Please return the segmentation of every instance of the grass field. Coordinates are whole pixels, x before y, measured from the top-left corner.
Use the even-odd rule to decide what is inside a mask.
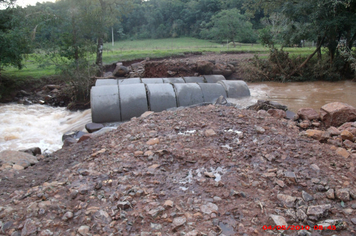
[[[249,52],[252,53],[267,53],[269,49],[259,44],[238,44],[234,48],[231,43],[219,44],[204,40],[192,38],[171,38],[167,39],[156,39],[138,40],[132,41],[128,40],[115,42],[115,44],[109,43],[104,44],[103,62],[107,64],[122,61],[148,58],[157,58],[166,57],[174,55],[182,55],[186,52],[214,52],[219,53],[223,51]],[[7,68],[2,74],[17,77],[29,77],[38,78],[55,74],[55,67],[53,66],[43,68],[39,68],[37,63],[30,57],[31,59],[26,60],[24,64],[25,65],[24,69],[20,70],[10,67]],[[289,52],[293,55],[303,55],[301,56],[309,55],[313,50],[313,48],[309,48],[285,48],[285,51]]]

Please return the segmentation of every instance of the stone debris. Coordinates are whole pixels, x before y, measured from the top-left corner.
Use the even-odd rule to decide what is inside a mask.
[[[313,196],[308,193],[304,191],[302,191],[302,196],[304,200],[304,201],[308,202],[314,200]]]
[[[259,126],[255,126],[255,129],[258,134],[264,134],[266,130],[262,127]]]
[[[297,115],[298,115],[300,119],[305,120],[310,120],[310,121],[314,120],[318,120],[320,117],[318,112],[311,108],[302,108],[298,110]]]
[[[329,189],[326,193],[326,197],[330,199],[335,199],[335,196],[334,189]]]
[[[4,151],[0,152],[0,163],[15,166],[16,169],[19,170],[26,168],[37,163],[38,163],[38,158],[31,154],[25,153],[26,152],[12,151]]]
[[[181,226],[185,224],[187,220],[186,217],[182,216],[184,217],[178,217],[174,218],[173,223],[173,227],[175,228]]]
[[[103,124],[93,123],[89,123],[85,125],[85,129],[90,133],[93,133],[100,130],[100,129],[104,128],[104,125]]]
[[[337,148],[336,150],[336,154],[337,154],[345,158],[347,158],[351,155],[350,154],[346,149],[339,147],[341,148]]]
[[[288,227],[288,225],[285,218],[283,216],[275,215],[271,214],[270,216],[274,223],[274,225],[279,226],[283,226]]]
[[[310,130],[305,131],[305,135],[308,137],[321,141],[327,140],[330,136],[330,134],[328,132],[319,130],[312,130],[308,129]]]
[[[146,142],[146,144],[151,145],[159,144],[160,140],[158,138],[154,138],[149,140]]]
[[[206,129],[208,130],[204,130],[206,131],[204,132],[206,137],[211,137],[216,135],[216,132],[212,129]]]
[[[354,136],[351,132],[347,130],[343,130],[340,135],[343,140],[347,140],[352,141],[354,140]]]
[[[350,196],[349,189],[337,189],[335,193],[336,193],[336,197],[339,199],[343,201],[348,201],[350,200]]]
[[[81,225],[78,229],[78,233],[83,236],[89,236],[90,227],[88,226],[83,225],[82,227]]]
[[[287,115],[285,111],[284,110],[276,109],[269,109],[267,112],[273,117],[281,119],[284,118],[286,118]]]
[[[214,235],[286,235],[315,235],[315,230],[285,231],[281,232],[263,229],[263,225],[308,225],[312,227],[317,224],[337,227],[337,231],[327,232],[343,236],[356,234],[355,150],[351,144],[356,143],[347,132],[341,133],[346,129],[355,136],[356,125],[352,122],[326,129],[322,124],[316,129],[316,123],[322,121],[309,116],[310,129],[324,131],[320,138],[301,134],[300,119],[295,121],[272,117],[267,113],[238,109],[229,106],[211,105],[156,113],[133,119],[108,132],[95,135],[90,134],[90,138],[64,148],[46,157],[29,155],[32,161],[2,161],[0,169],[0,235],[90,236],[130,235],[134,236],[169,235],[187,235],[191,236]],[[347,158],[341,154],[339,147],[348,153]]]
[[[328,210],[330,210],[331,206],[330,204],[325,204],[327,205],[323,205],[309,206],[307,210],[307,215],[310,216],[314,216],[318,218],[320,218],[326,216],[328,214]]]
[[[212,203],[209,203],[205,205],[201,205],[200,208],[201,212],[202,212],[206,214],[210,214],[214,212],[217,212],[218,208],[218,206],[217,205]]]
[[[356,108],[353,107],[347,104],[339,102],[334,102],[324,105],[320,110],[320,117],[322,121],[326,127],[335,126],[339,126],[347,122],[356,120]]]
[[[289,207],[293,207],[295,206],[295,202],[297,199],[298,198],[287,195],[282,194],[278,194],[277,197],[282,203],[284,206]]]

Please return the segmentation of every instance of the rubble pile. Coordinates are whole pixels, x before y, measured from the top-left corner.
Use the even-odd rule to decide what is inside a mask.
[[[74,235],[128,235],[132,236],[165,235],[282,235],[354,235],[356,230],[356,220],[355,153],[349,150],[347,157],[336,153],[334,146],[300,134],[300,130],[295,121],[275,118],[265,111],[240,110],[232,106],[208,105],[149,114],[120,125],[117,129],[99,136],[89,136],[87,140],[67,146],[23,170],[5,169],[0,172],[0,235]]]

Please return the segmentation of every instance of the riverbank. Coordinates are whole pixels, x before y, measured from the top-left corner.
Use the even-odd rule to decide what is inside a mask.
[[[28,105],[35,104],[44,104],[54,106],[58,106],[65,107],[69,104],[70,100],[70,95],[64,91],[69,87],[57,76],[53,76],[38,78],[28,77],[2,76],[0,79],[0,87],[1,91],[0,95],[0,103],[15,103]]]
[[[178,57],[172,57],[157,59],[146,58],[146,59],[126,61],[122,62],[121,76],[128,77],[157,78],[171,77],[194,76],[205,74],[218,74],[223,75],[228,79],[245,79],[244,65],[254,57],[254,54],[237,52],[226,52],[224,53],[193,53]],[[29,104],[45,104],[53,106],[60,106],[67,107],[72,110],[85,109],[90,108],[90,103],[89,98],[81,102],[73,102],[73,88],[67,83],[57,77],[48,77],[50,78],[32,79],[31,78],[20,80],[16,78],[2,79],[1,83],[4,91],[0,102],[15,102]],[[98,78],[114,78],[113,73],[116,67],[116,63],[105,66],[107,72],[104,77]],[[313,92],[306,94],[306,96],[312,96]],[[94,83],[97,78],[93,78],[92,85]],[[273,100],[273,96],[266,99]],[[348,100],[343,102],[351,103]],[[326,101],[325,103],[332,101]]]
[[[126,61],[122,62],[126,72],[120,76],[127,77],[140,77],[144,78],[167,77],[172,77],[191,76],[205,74],[221,74],[229,78],[236,78],[231,74],[237,75],[239,61],[253,57],[253,54],[236,52],[238,53],[205,53],[207,54],[197,53],[185,54],[184,57],[180,56],[175,56],[157,59],[143,59]],[[1,78],[1,94],[0,103],[16,102],[23,104],[45,104],[55,106],[67,107],[72,110],[81,110],[90,108],[90,103],[89,99],[80,102],[72,100],[73,94],[73,89],[69,82],[59,78],[58,76],[52,76],[40,78],[18,78],[5,76]],[[112,65],[106,65],[106,71],[109,78],[114,78],[110,72],[113,72],[116,66],[116,62]],[[198,61],[204,62],[199,68]],[[93,78],[92,86],[97,78]]]
[[[5,236],[18,232],[24,235],[108,235],[112,234],[129,235],[244,235],[271,235],[278,232],[269,225],[295,226],[284,231],[284,235],[295,235],[303,230],[292,230],[311,227],[303,235],[318,235],[320,231],[313,228],[316,224],[324,226],[323,235],[350,235],[356,232],[354,213],[356,209],[355,182],[355,152],[344,158],[335,152],[334,146],[300,135],[300,130],[293,121],[273,118],[268,113],[237,109],[232,107],[210,105],[151,114],[146,117],[135,118],[109,133],[64,148],[24,170],[8,170],[0,172],[0,219]]]

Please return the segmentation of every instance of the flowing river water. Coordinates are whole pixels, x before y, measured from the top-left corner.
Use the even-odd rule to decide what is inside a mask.
[[[62,136],[65,132],[73,130],[80,130],[84,129],[85,124],[91,122],[91,110],[87,110],[82,112],[71,112],[64,108],[41,105],[32,105],[28,106],[16,104],[0,104],[0,151],[7,150],[20,150],[35,147],[40,147],[42,151],[52,152],[61,148],[62,144]]]
[[[290,110],[296,113],[299,108],[309,107],[318,110],[324,105],[331,102],[337,102],[337,101],[346,103],[356,107],[356,82],[349,81],[329,82],[318,81],[316,82],[304,82],[282,83],[273,82],[257,83],[248,83],[253,98],[275,101],[288,106]]]
[[[61,148],[62,144],[62,134],[68,131],[75,130],[83,130],[86,123],[91,123],[91,111],[71,112],[63,108],[57,108],[41,105],[35,105],[27,106],[15,104],[0,104],[0,151],[7,150],[18,150],[36,147],[40,147],[42,151],[52,152]],[[326,103],[338,101],[348,103],[356,108],[356,83],[349,81],[343,81],[339,82],[314,82],[292,83],[278,83],[270,82],[248,83],[251,93],[251,97],[247,99],[227,99],[231,102],[237,103],[240,107],[245,107],[253,104],[259,99],[275,101],[288,106],[290,110],[297,112],[298,109],[304,107],[311,107],[317,110]]]

